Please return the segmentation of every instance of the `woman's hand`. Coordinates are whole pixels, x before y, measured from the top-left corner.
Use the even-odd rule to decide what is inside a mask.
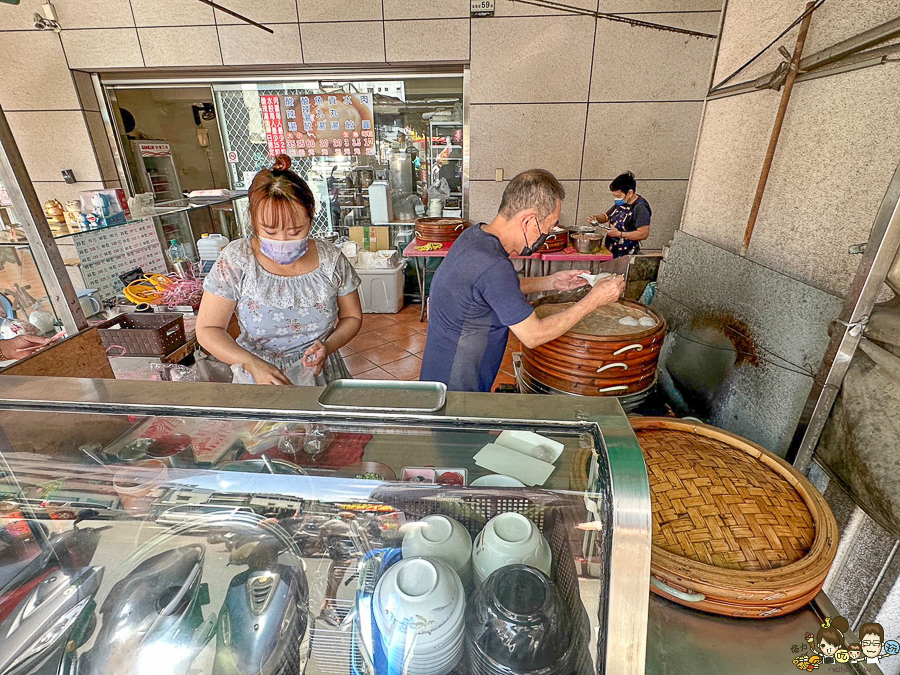
[[[0,357],[9,360],[18,360],[30,355],[47,345],[50,341],[46,338],[32,335],[19,335],[10,339],[0,341]]]
[[[623,238],[623,233],[619,229],[615,227],[611,227],[609,230],[608,235],[609,236],[613,238]]]
[[[555,273],[550,276],[553,289],[560,291],[571,291],[589,284],[581,275],[589,272],[586,270],[564,270]]]
[[[277,368],[273,365],[261,359],[255,357],[241,365],[251,375],[256,384],[287,385],[292,385],[292,382]]]
[[[320,375],[324,367],[328,354],[326,346],[321,341],[317,340],[304,352],[303,359],[305,368],[315,368],[314,372],[316,376]]]

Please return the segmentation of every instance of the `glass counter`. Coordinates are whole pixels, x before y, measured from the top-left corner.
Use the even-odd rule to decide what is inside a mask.
[[[409,394],[374,383],[355,393],[379,408],[363,410],[322,406],[323,389],[202,384],[4,377],[0,405],[0,673],[434,673],[643,673],[649,588],[650,544],[649,486],[640,448],[619,405],[613,400],[558,400],[550,410],[545,396],[449,393],[437,413],[409,409]],[[540,435],[539,447],[518,448],[520,464],[539,459],[553,468],[542,484],[517,486],[478,465],[473,457],[486,446],[530,437],[522,431]]]

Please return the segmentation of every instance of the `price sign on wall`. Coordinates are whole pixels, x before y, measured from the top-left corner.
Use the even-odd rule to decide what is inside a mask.
[[[351,94],[323,92],[299,95],[284,95],[280,97],[286,150],[286,154],[292,157],[376,155],[373,106],[374,98],[372,93]]]
[[[495,11],[495,0],[470,0],[470,11],[472,17],[480,17],[493,16]]]

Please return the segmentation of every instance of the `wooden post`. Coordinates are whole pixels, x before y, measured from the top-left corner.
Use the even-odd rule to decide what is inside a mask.
[[[758,216],[762,200],[778,143],[794,83],[799,71],[799,65],[812,17],[812,9],[816,3],[810,0],[806,7],[806,15],[801,23],[797,40],[790,64],[780,103],[771,136],[743,240],[741,251],[741,256],[746,256]]]

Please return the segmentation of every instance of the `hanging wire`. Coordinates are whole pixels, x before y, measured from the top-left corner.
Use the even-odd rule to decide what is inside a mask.
[[[751,337],[731,327],[725,327],[725,329],[755,344],[760,350],[784,363],[789,364],[789,367],[771,359],[764,357],[732,347],[726,347],[715,345],[677,333],[677,337],[696,344],[722,351],[727,351],[758,358],[775,367],[800,375],[808,377],[821,384],[812,368],[808,366],[797,364],[756,343]],[[676,297],[656,287],[656,292],[695,314],[702,311],[682,301]]]
[[[649,28],[697,37],[714,39],[718,36],[712,34],[639,20],[615,14],[605,13],[572,6],[550,0],[511,0],[514,2],[585,16],[628,24],[633,26]]]
[[[817,0],[815,5],[806,10],[773,40],[742,66],[724,79],[718,84],[711,88],[709,93],[712,94],[729,82],[751,65],[780,40],[804,19],[822,6],[826,0]]]

